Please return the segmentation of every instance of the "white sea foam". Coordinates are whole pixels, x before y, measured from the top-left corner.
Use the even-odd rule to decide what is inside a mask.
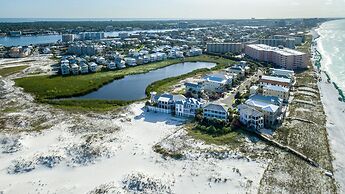
[[[336,20],[338,21],[333,21],[322,24],[317,31],[321,37],[318,40],[318,49],[321,54],[323,58],[322,62],[322,70],[324,70],[330,75],[332,80],[345,92],[345,20]]]

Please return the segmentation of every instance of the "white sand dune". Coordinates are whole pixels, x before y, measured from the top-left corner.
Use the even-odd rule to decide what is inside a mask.
[[[76,163],[72,156],[65,151],[73,145],[80,145],[83,136],[89,132],[78,134],[70,130],[70,122],[65,121],[40,134],[21,134],[19,141],[22,147],[19,151],[11,153],[0,153],[0,190],[6,193],[86,193],[96,188],[108,191],[125,192],[122,187],[133,187],[133,183],[127,180],[126,177],[145,177],[140,184],[148,189],[142,191],[152,193],[257,193],[259,183],[267,164],[243,159],[220,159],[202,157],[194,159],[175,160],[171,159],[164,159],[152,149],[154,145],[180,128],[181,122],[168,115],[143,112],[144,103],[131,105],[125,119],[121,118],[108,119],[108,124],[120,127],[119,131],[105,135],[102,141],[97,140],[92,143],[93,148],[110,153],[98,156],[86,164]],[[34,169],[30,169],[26,172],[9,174],[9,167],[13,165],[13,160],[34,161]],[[41,160],[37,160],[38,156],[49,156],[47,161],[51,165],[52,159],[54,155],[57,163],[53,163],[51,168]],[[155,191],[149,185],[155,185]],[[73,153],[79,155],[78,151]],[[3,133],[0,137],[5,137]]]

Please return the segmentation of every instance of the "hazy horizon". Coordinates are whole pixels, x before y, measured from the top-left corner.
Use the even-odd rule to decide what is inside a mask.
[[[124,1],[116,0],[100,0],[96,1],[90,0],[75,0],[71,1],[65,0],[8,0],[1,3],[0,12],[0,18],[13,19],[71,19],[101,19],[134,20],[143,19],[176,20],[181,19],[185,20],[204,19],[247,19],[251,18],[264,19],[279,19],[302,18],[332,18],[345,17],[345,0],[303,0],[305,1],[293,0],[289,1],[285,0],[244,0],[240,1],[230,0],[219,0],[215,1],[207,0],[174,0],[170,1],[164,0],[147,0],[143,1],[129,0]]]

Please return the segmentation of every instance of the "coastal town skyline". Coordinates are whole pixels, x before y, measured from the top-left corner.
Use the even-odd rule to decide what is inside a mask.
[[[254,1],[250,0],[238,1],[219,0],[216,2],[209,0],[192,0],[186,1],[178,0],[162,2],[157,0],[151,0],[138,2],[134,0],[125,1],[99,0],[101,1],[83,0],[68,1],[66,0],[56,1],[30,0],[26,1],[20,0],[2,2],[0,9],[0,18],[92,18],[96,19],[103,18],[128,19],[200,19],[240,19],[257,18],[261,19],[286,18],[340,17],[345,17],[345,0],[329,0],[325,1],[321,0],[311,1],[312,0],[300,1],[295,0],[291,1],[278,0],[279,2],[271,0],[264,0]]]
[[[327,193],[332,194],[345,193],[345,129],[342,124],[345,117],[345,0],[141,0],[2,0],[0,8],[0,194],[35,193],[80,193],[97,194],[101,193],[172,194],[195,193],[203,194],[224,193]]]

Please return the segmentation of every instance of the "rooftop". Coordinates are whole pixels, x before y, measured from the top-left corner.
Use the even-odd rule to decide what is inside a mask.
[[[262,78],[260,79],[264,80],[277,81],[275,82],[289,83],[289,84],[291,83],[291,79],[279,77],[271,76],[262,76]]]
[[[279,106],[272,104],[264,102],[251,99],[248,99],[245,103],[250,106],[253,106],[261,109],[265,111],[275,113],[279,108]]]
[[[260,102],[263,102],[269,104],[280,105],[282,103],[282,99],[279,98],[274,96],[265,96],[256,94],[251,96],[250,95],[249,99],[252,100]]]
[[[212,102],[207,104],[203,107],[205,108],[213,110],[222,111],[227,112],[227,109],[224,104],[216,103],[217,102]]]
[[[223,74],[212,74],[214,75],[209,75],[204,78],[204,80],[214,82],[221,83],[223,84],[227,82],[227,81],[230,77],[227,76]]]
[[[263,89],[267,89],[271,90],[284,92],[288,92],[290,90],[288,88],[280,86],[269,85],[265,85],[264,87],[263,85]]]
[[[248,46],[257,50],[269,51],[276,52],[282,55],[304,55],[305,53],[295,50],[287,48],[283,48],[273,47],[263,44],[252,44],[248,45]]]
[[[263,115],[264,114],[259,111],[245,104],[240,104],[238,107],[239,110],[247,115],[250,115],[256,117],[262,117]]]

